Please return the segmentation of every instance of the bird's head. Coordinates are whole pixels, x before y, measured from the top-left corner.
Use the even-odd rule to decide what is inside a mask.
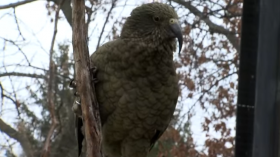
[[[134,9],[131,13],[130,17],[128,17],[125,23],[121,33],[121,38],[135,39],[143,39],[149,42],[164,44],[165,41],[171,41],[177,38],[179,43],[179,52],[181,51],[182,45],[182,41],[183,39],[180,25],[178,20],[178,16],[176,12],[175,12],[173,8],[166,4],[158,3],[148,3],[138,7]]]

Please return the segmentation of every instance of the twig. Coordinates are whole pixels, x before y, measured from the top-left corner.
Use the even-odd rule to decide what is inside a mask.
[[[7,124],[1,119],[0,120],[0,131],[4,132],[6,134],[10,137],[18,141],[21,145],[23,149],[27,156],[33,157],[33,152],[31,148],[31,146],[27,137],[26,136],[25,132],[20,132],[24,130],[24,126],[20,127],[23,129],[18,131],[15,130]],[[2,100],[4,99],[2,98],[6,98],[12,101],[17,108],[18,108],[19,104],[17,100],[15,100],[9,96],[5,94],[4,93],[4,89],[0,81],[1,96]],[[3,100],[2,102],[3,104]]]
[[[11,42],[10,43],[18,48],[18,49],[22,54],[26,60],[28,64],[28,65],[32,65],[31,64],[29,60],[26,55],[20,47],[15,41],[11,40],[1,37],[0,38],[1,38],[5,41]]]
[[[75,64],[75,73],[77,85],[77,90],[80,96],[82,109],[83,123],[86,141],[87,153],[87,157],[102,157],[101,146],[101,123],[97,101],[95,95],[95,88],[91,81],[91,75],[88,69],[92,68],[90,64],[89,54],[87,44],[87,28],[85,22],[85,0],[72,0],[73,12],[73,22],[72,20],[73,25],[72,29],[73,31],[72,35],[73,48]]]
[[[23,136],[22,133],[16,130],[9,125],[7,124],[0,118],[0,128],[1,132],[3,132],[10,137],[18,141],[21,145],[23,149],[26,154],[26,156],[31,157],[35,156],[33,154],[32,148],[29,141],[26,137],[27,136]]]
[[[88,30],[90,22],[91,22],[91,17],[93,13],[92,9],[93,7],[93,3],[90,8],[86,8],[87,17],[86,26],[86,30]]]
[[[177,3],[185,7],[186,8],[196,16],[197,16],[208,25],[210,31],[221,34],[225,35],[227,38],[231,43],[235,49],[236,49],[239,53],[240,45],[239,41],[234,32],[232,32],[212,22],[209,17],[206,16],[194,6],[191,3],[191,1],[177,0],[172,0],[172,1]]]
[[[23,36],[19,26],[18,20],[16,14],[16,10],[14,7],[13,10],[15,20],[17,27],[17,28],[19,32],[20,37],[21,36],[24,41],[25,41],[25,38]]]
[[[119,14],[119,16],[115,19],[121,19],[121,14],[122,16],[123,12],[125,9],[127,5],[128,0],[126,0],[124,4],[123,6],[122,4],[122,9]],[[108,38],[109,38],[111,32],[113,31],[114,25],[117,21],[118,20],[116,20],[113,25],[112,27],[105,38],[105,39]],[[117,7],[121,7],[119,6],[115,6],[115,8]]]
[[[6,98],[13,102],[16,106],[18,106],[18,102],[11,97],[5,94],[4,93],[2,85],[1,86],[1,92],[2,90],[1,95],[2,101],[4,97],[5,98]]]
[[[45,78],[45,76],[43,75],[35,74],[31,74],[16,72],[8,72],[0,74],[0,77],[12,76],[23,77],[38,78],[46,79]]]
[[[61,9],[67,21],[72,28],[72,13],[71,0],[67,0],[62,4],[60,9]],[[53,2],[57,5],[59,5],[60,1],[61,0],[48,0]],[[86,6],[86,10],[89,10],[90,8]]]
[[[203,91],[203,93],[196,101],[189,109],[188,112],[187,112],[181,116],[183,120],[184,118],[185,120],[185,116],[189,115],[192,110],[198,102],[202,100],[202,99],[206,93],[210,92],[210,91],[213,87],[217,85],[217,83],[218,83],[223,80],[233,75],[239,73],[236,71],[234,72],[229,74],[215,81],[216,82],[212,84],[208,89]],[[180,121],[182,122],[178,125],[181,126],[183,122],[184,121]]]
[[[14,86],[11,76],[8,76],[10,83],[10,84],[12,87],[13,94],[15,99],[16,100],[17,100],[17,98]],[[16,103],[13,103],[17,106],[15,106],[18,114],[18,116],[21,120],[19,109],[18,111],[18,108],[20,104],[16,101],[14,102]],[[7,73],[7,70],[5,66],[4,68]],[[3,95],[3,90],[2,93]],[[2,88],[2,85],[1,86]]]
[[[57,32],[57,27],[59,16],[60,7],[64,0],[62,0],[58,7],[56,11],[54,25],[54,30],[53,37],[51,43],[50,51],[49,64],[49,71],[48,90],[48,105],[51,118],[51,126],[46,139],[41,156],[43,157],[47,157],[48,156],[50,151],[50,147],[51,137],[52,137],[57,125],[59,124],[59,123],[55,114],[54,96],[53,91],[54,82],[55,76],[54,77],[55,64],[53,60],[54,45]]]
[[[108,13],[102,28],[98,41],[96,49],[98,49],[99,45],[100,47],[100,42],[104,32],[106,26],[112,11],[114,9],[115,5],[115,3],[118,1],[116,0],[112,0],[112,4],[110,9]]]
[[[14,8],[19,6],[22,5],[35,1],[37,0],[26,0],[24,1],[17,2],[15,3],[11,3],[6,5],[0,6],[0,10],[3,9]]]
[[[8,64],[1,66],[0,65],[0,69],[6,67],[10,67],[14,66],[17,67],[23,67],[32,68],[37,70],[41,70],[45,72],[49,71],[47,70],[46,69],[31,65],[24,65],[17,63],[15,64]]]
[[[210,92],[211,89],[215,86],[221,81],[229,77],[230,76],[235,75],[233,74],[237,74],[237,72],[232,72],[234,73],[231,73],[223,77],[218,80],[214,81],[216,82],[212,84],[208,89],[203,91],[203,93],[197,100],[190,108],[188,112],[188,115],[192,109],[196,104],[197,102],[201,101],[205,94],[209,92]]]

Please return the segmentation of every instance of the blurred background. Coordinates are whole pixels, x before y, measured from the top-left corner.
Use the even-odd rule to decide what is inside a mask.
[[[39,157],[46,145],[50,150],[49,157],[77,157],[77,144],[74,131],[74,116],[71,108],[74,101],[73,91],[68,87],[70,79],[74,78],[74,68],[72,42],[72,9],[70,0],[1,0],[0,5],[0,115],[0,156],[9,157]],[[179,16],[184,35],[184,44],[181,55],[174,51],[174,59],[180,79],[180,96],[174,118],[170,126],[151,151],[149,157],[233,157],[235,145],[235,129],[238,77],[241,19],[243,0],[163,0],[158,2],[170,4],[177,12]],[[118,37],[123,24],[133,8],[145,3],[155,2],[151,0],[86,0],[86,20],[89,38],[88,45],[91,54],[101,45]],[[47,93],[53,93],[54,108],[50,107],[47,100],[51,97]],[[52,125],[54,118],[58,121],[57,125]],[[50,69],[50,63],[54,63],[54,68]],[[49,79],[51,74],[54,79]]]

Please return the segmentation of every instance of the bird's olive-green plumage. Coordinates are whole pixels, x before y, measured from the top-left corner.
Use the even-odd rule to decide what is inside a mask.
[[[164,4],[158,3],[151,3],[149,4],[145,4],[139,7],[135,8],[132,12],[130,16],[125,23],[121,33],[121,38],[125,39],[130,38],[128,39],[140,40],[151,47],[156,47],[161,45],[168,40],[174,40],[174,36],[178,38],[179,46],[179,53],[182,46],[182,36],[180,27],[178,21],[178,16],[174,10],[169,6]]]
[[[154,143],[162,134],[168,126],[174,111],[179,93],[178,82],[173,61],[173,53],[176,48],[175,38],[178,38],[180,49],[182,45],[182,36],[178,22],[178,17],[175,11],[169,5],[158,3],[145,4],[133,10],[130,17],[126,21],[122,30],[120,38],[105,44],[98,49],[91,57],[92,62],[98,69],[97,77],[99,81],[96,86],[97,98],[100,105],[100,109],[102,124],[102,145],[104,153],[110,157],[146,157],[149,150]]]

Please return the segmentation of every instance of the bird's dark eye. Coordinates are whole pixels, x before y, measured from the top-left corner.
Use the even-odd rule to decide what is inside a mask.
[[[156,23],[157,22],[161,19],[157,16],[154,16],[153,19]]]

